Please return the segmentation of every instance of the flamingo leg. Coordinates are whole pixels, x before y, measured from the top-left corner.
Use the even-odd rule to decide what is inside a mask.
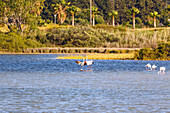
[[[90,64],[87,68],[87,69],[91,69],[92,67]]]

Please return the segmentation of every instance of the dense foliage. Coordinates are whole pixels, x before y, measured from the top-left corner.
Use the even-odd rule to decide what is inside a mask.
[[[25,39],[20,36],[20,34],[12,33],[13,32],[9,33],[4,33],[0,32],[0,51],[7,52],[24,52],[24,48],[25,49],[29,47],[35,48],[36,47],[42,47],[42,44],[41,44],[36,41],[34,41],[30,39]]]
[[[161,43],[157,48],[153,49],[146,48],[139,50],[141,51],[136,52],[135,57],[134,59],[143,60],[170,60],[170,43]]]
[[[131,48],[141,48],[145,47],[152,48],[156,48],[158,45],[158,43],[165,42],[169,42],[170,40],[170,35],[169,37],[170,30],[166,29],[162,30],[151,30],[131,31],[121,27],[105,26],[99,25],[97,25],[93,27],[86,26],[74,27],[69,27],[53,28],[46,31],[48,32],[42,31],[37,35],[36,39],[40,41],[42,44],[42,42],[47,45],[61,46],[66,47],[66,46],[73,47],[112,47]]]
[[[168,1],[166,0],[92,0],[93,2],[93,6],[98,7],[98,11],[100,12],[96,18],[97,21],[98,17],[98,16],[103,17],[100,19],[104,19],[104,23],[107,24],[107,23],[110,24],[112,23],[111,19],[112,18],[107,15],[113,10],[114,10],[118,11],[118,15],[116,16],[115,21],[116,25],[118,25],[128,22],[132,25],[133,21],[132,15],[130,14],[130,10],[134,7],[138,8],[140,12],[141,13],[136,14],[136,26],[139,27],[147,26],[148,25],[147,23],[148,21],[152,21],[152,23],[150,26],[154,27],[153,26],[153,20],[150,16],[150,13],[156,11],[161,16],[157,17],[157,23],[163,23],[164,25],[168,22],[168,18],[170,15],[169,10],[170,12],[170,5],[168,5]],[[75,16],[76,18],[76,23],[81,24],[82,24],[82,21],[86,22],[86,24],[89,24],[89,21],[90,19],[88,10],[90,6],[90,4],[89,6],[90,0],[65,0],[66,2],[70,2],[71,4],[81,8],[82,11]],[[54,12],[52,7],[51,4],[54,4],[60,0],[47,0],[44,2],[45,6],[44,9],[41,15],[45,20],[49,19],[53,21],[54,20],[53,15],[54,15],[53,12]],[[68,15],[65,22],[66,24],[70,24],[71,22],[70,14],[68,12],[67,16]]]
[[[20,32],[21,34],[25,31],[28,30],[32,31],[34,27],[36,27],[38,25],[38,21],[42,20],[41,19],[40,14],[43,8],[43,4],[44,0],[3,0],[1,1],[0,2],[0,23],[5,23],[8,27],[11,32]]]

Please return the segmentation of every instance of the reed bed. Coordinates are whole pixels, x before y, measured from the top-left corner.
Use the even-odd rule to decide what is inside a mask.
[[[45,36],[49,41],[55,45],[61,46],[64,47],[108,47],[123,48],[154,48],[158,47],[158,44],[164,42],[169,42],[170,40],[170,29],[168,28],[151,30],[147,29],[136,30],[126,29],[127,30],[123,29],[117,28],[117,30],[113,30],[111,31],[107,29],[95,28],[87,26],[82,26],[80,27],[72,27],[58,28],[54,28],[49,30],[50,34],[49,34]],[[40,38],[41,40],[41,35]]]
[[[116,53],[112,54],[108,54],[97,53],[93,54],[71,54],[61,55],[56,58],[59,59],[96,59],[105,60],[120,59],[124,60],[127,59],[133,59],[134,57],[134,53],[126,53],[114,54]]]

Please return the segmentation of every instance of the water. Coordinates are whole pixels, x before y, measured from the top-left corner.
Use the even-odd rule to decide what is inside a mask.
[[[77,60],[62,60],[56,59],[57,54],[44,54],[42,55],[0,55],[0,112],[4,113],[13,112],[49,112],[66,113],[70,112],[83,113],[85,112],[96,113],[133,112],[131,113],[146,112],[151,112],[166,113],[170,112],[170,61],[144,61],[122,60],[94,60],[93,71],[87,72],[81,72],[80,69],[81,67],[74,62]],[[159,67],[164,65],[166,68],[166,73],[163,75],[157,75],[158,70],[154,71],[149,71],[145,70],[145,65],[148,63],[154,64]]]

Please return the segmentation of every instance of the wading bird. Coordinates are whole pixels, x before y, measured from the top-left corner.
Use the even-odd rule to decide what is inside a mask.
[[[160,71],[159,69],[158,74],[165,74],[165,67],[160,67]]]
[[[146,70],[150,70],[148,69],[152,70],[151,65],[149,62],[146,66],[145,64]]]
[[[156,67],[157,69],[157,67],[158,66],[154,65],[153,64],[152,68],[154,71]]]
[[[84,61],[82,62],[78,61],[74,61],[79,65],[81,65],[81,71],[82,69],[83,71],[82,66],[87,65],[89,66],[88,68],[92,68],[90,67],[93,63],[94,64],[95,63],[91,60],[92,61]]]

